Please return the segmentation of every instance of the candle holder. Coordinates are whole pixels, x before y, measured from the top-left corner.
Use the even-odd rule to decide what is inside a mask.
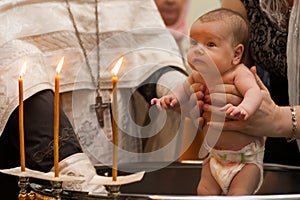
[[[61,194],[63,190],[62,187],[62,181],[51,181],[52,187],[52,193],[53,197],[57,199],[57,200],[61,200]]]
[[[46,173],[26,168],[27,169],[23,172],[21,171],[21,167],[14,167],[16,168],[4,169],[0,170],[0,172],[11,175],[18,176],[19,176],[19,186],[21,189],[19,195],[19,200],[35,200],[35,193],[27,193],[27,188],[29,185],[29,178],[33,178],[38,179],[50,181],[52,184],[51,196],[57,200],[61,200],[61,194],[63,190],[62,187],[62,183],[65,182],[70,182],[85,181],[84,177],[79,177],[67,175],[61,175],[58,177],[54,177],[54,172],[48,172]]]
[[[19,200],[26,200],[27,198],[27,189],[29,185],[29,177],[19,176],[18,186],[20,187],[20,191],[18,197]]]
[[[121,185],[104,185],[106,190],[107,190],[108,194],[108,197],[118,197],[120,194],[120,189]]]
[[[95,175],[91,181],[90,180],[90,184],[103,185],[107,191],[108,192],[107,196],[110,198],[115,198],[119,196],[120,196],[121,192],[120,191],[121,186],[127,184],[140,181],[143,177],[145,173],[145,171],[141,171],[143,172],[140,172],[128,175],[122,176],[118,176],[117,175],[116,180],[113,180],[111,176],[107,176]]]

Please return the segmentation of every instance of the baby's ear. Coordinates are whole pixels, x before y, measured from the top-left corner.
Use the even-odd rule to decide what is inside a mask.
[[[234,56],[233,61],[232,61],[234,65],[236,65],[240,63],[242,59],[244,51],[244,46],[242,44],[238,44],[234,49]]]

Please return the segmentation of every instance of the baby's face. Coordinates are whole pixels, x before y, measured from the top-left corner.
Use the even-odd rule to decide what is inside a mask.
[[[232,61],[234,57],[233,36],[232,32],[230,32],[230,28],[222,21],[204,22],[197,20],[192,26],[190,32],[190,48],[187,57],[188,61],[192,68],[198,71],[201,70],[208,70],[202,68],[214,66],[211,63],[215,64],[220,72],[222,74],[230,69],[233,65]]]

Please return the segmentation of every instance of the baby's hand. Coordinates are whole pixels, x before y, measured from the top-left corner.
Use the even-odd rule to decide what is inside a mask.
[[[162,109],[161,103],[161,99],[155,98],[153,98],[150,103],[151,103],[151,105],[157,104],[156,105],[156,107],[159,108],[157,109],[161,111]]]
[[[225,111],[226,115],[227,116],[231,116],[229,117],[240,119],[238,120],[243,120],[247,119],[248,115],[249,116],[246,110],[239,106],[233,106],[232,104],[228,104],[223,107],[219,109],[222,111]]]
[[[172,95],[168,95],[164,96],[158,99],[159,98],[153,98],[150,103],[152,104],[150,105],[152,105],[156,104],[157,108],[159,109],[157,110],[162,110],[162,108],[168,109],[173,108],[173,107],[178,105],[178,102],[176,98]]]

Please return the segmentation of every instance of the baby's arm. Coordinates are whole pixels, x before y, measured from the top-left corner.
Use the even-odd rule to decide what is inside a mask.
[[[175,88],[170,94],[163,96],[160,98],[153,98],[150,103],[151,103],[151,105],[157,104],[156,105],[159,110],[162,110],[162,108],[168,109],[172,108],[173,109],[179,107],[181,103],[182,104],[188,101],[192,92],[190,88],[190,86],[198,81],[203,80],[199,73],[193,70],[184,83]]]
[[[242,95],[243,95],[243,100],[238,106],[234,106],[231,104],[227,104],[224,108],[223,106],[223,110],[226,110],[226,115],[228,115],[241,119],[246,119],[250,116],[258,109],[261,104],[262,100],[262,95],[259,87],[257,84],[253,75],[247,67],[241,64],[237,68],[235,72],[234,84]]]

